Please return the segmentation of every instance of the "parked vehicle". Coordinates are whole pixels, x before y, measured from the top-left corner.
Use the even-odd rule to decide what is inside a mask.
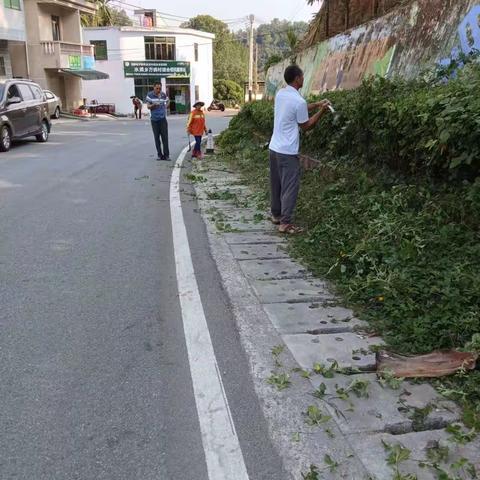
[[[48,106],[48,110],[51,118],[55,119],[59,119],[61,110],[62,108],[62,103],[60,98],[51,91],[49,90],[44,90]]]
[[[35,136],[38,142],[46,142],[49,136],[51,125],[47,104],[43,90],[35,83],[28,80],[12,79],[0,80],[0,151],[5,152],[9,150],[11,146],[12,140],[31,136]]]
[[[225,111],[225,105],[222,103],[215,100],[213,100],[209,107],[206,109],[209,111],[215,110],[219,110],[223,112]]]

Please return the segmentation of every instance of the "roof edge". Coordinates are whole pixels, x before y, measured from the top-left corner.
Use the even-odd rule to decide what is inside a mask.
[[[191,35],[200,37],[204,38],[215,39],[215,34],[214,34],[193,29],[177,27],[151,27],[129,26],[108,26],[104,27],[83,27],[83,30],[89,31],[110,30],[117,30],[121,32],[140,33],[159,33],[177,35]]]

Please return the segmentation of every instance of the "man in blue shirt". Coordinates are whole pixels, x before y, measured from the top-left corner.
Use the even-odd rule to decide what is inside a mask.
[[[168,133],[168,124],[166,116],[169,100],[166,94],[162,91],[160,82],[155,82],[153,91],[149,92],[146,98],[147,107],[151,113],[151,122],[157,153],[157,160],[170,160],[169,156]]]

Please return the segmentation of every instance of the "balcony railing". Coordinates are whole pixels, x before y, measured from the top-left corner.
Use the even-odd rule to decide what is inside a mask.
[[[43,64],[45,68],[72,68],[70,57],[94,56],[94,46],[90,45],[67,42],[59,41],[44,41],[40,42],[43,59]]]

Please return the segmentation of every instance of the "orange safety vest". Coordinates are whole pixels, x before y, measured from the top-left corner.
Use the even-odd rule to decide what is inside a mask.
[[[205,124],[206,126],[205,116],[204,112],[194,109],[190,114],[187,123],[187,131],[191,134],[195,136],[202,136],[205,131]]]

